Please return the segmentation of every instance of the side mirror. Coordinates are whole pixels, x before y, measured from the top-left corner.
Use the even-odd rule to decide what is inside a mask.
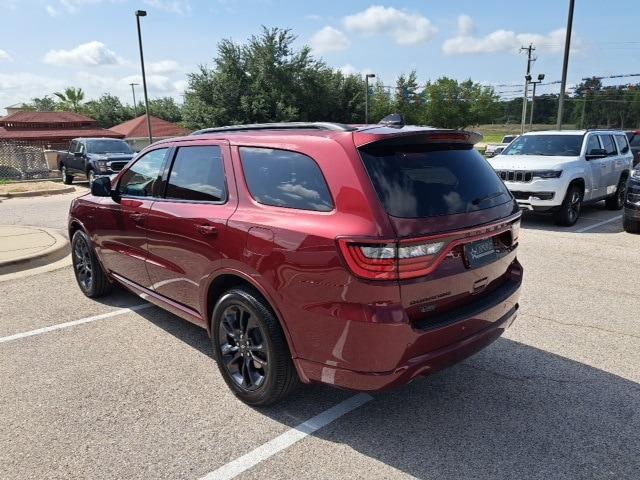
[[[81,152],[74,152],[74,156],[77,157],[82,157],[83,155],[83,153]]]
[[[587,153],[586,158],[587,160],[592,159],[602,158],[607,156],[607,151],[604,149],[599,148],[595,148],[593,149],[592,149]]]
[[[104,176],[102,177],[96,177],[93,182],[91,186],[91,194],[98,197],[108,197],[112,196],[111,181],[109,177]]]

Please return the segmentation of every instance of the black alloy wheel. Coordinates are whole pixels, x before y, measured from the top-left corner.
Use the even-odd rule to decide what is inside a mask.
[[[265,334],[255,319],[253,313],[243,306],[236,304],[226,308],[222,314],[222,320],[219,324],[219,344],[223,363],[236,385],[246,391],[253,391],[259,388],[264,382],[269,370],[269,357],[265,342]]]

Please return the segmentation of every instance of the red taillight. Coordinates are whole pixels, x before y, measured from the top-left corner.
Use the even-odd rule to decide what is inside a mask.
[[[357,276],[368,279],[381,280],[394,280],[418,277],[429,274],[437,265],[442,257],[447,253],[445,240],[438,240],[426,242],[372,242],[357,240],[339,239],[338,244],[349,267]]]
[[[510,238],[504,239],[503,244],[510,248],[516,245],[519,234],[521,213],[518,213],[500,222],[480,227],[414,239],[395,240],[359,238],[337,238],[339,248],[349,268],[356,276],[371,280],[398,280],[414,278],[428,275],[433,272],[447,255],[457,246],[492,237],[500,238],[503,234]]]

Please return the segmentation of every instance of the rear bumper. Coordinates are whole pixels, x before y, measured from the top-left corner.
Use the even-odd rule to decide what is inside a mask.
[[[515,321],[519,308],[520,282],[506,296],[500,297],[491,305],[484,305],[482,310],[470,311],[463,317],[452,318],[452,322],[427,330],[417,329],[409,325],[396,326],[397,330],[392,333],[381,326],[376,334],[376,325],[368,325],[373,332],[368,332],[366,349],[370,354],[378,349],[380,357],[390,350],[397,349],[399,342],[403,342],[405,350],[402,361],[392,371],[358,371],[332,366],[332,362],[320,363],[298,358],[295,361],[302,379],[306,383],[316,382],[330,384],[337,387],[360,391],[380,391],[400,386],[410,382],[416,378],[438,371],[461,361],[488,346],[499,337]]]

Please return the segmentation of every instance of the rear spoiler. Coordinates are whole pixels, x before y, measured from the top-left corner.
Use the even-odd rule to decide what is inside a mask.
[[[425,127],[406,126],[401,128],[395,128],[387,126],[376,126],[370,128],[357,130],[353,133],[355,146],[359,148],[369,145],[376,144],[376,146],[390,146],[408,144],[447,143],[463,144],[474,145],[482,140],[482,134],[475,132],[462,130],[440,129]]]

